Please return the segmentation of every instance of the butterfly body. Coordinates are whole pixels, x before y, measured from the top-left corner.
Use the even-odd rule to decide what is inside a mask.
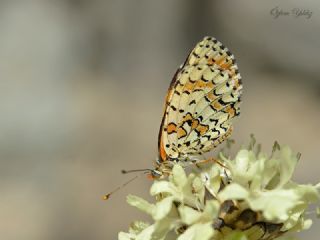
[[[170,168],[171,163],[180,162],[193,162],[197,159],[204,153],[209,151],[228,138],[232,131],[232,119],[240,114],[240,98],[242,90],[241,78],[233,56],[230,51],[214,38],[210,37],[205,37],[202,41],[198,43],[190,53],[185,61],[176,72],[170,84],[166,98],[164,112],[160,128],[158,139],[158,147],[159,155],[157,163],[157,168],[165,169]],[[167,168],[162,166],[167,164]]]

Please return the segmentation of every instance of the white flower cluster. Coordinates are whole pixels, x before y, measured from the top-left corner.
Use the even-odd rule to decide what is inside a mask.
[[[129,204],[152,216],[155,223],[151,224],[138,221],[132,224],[128,233],[119,232],[119,240],[163,240],[167,239],[188,240],[252,240],[287,239],[288,233],[300,231],[308,228],[313,224],[311,220],[306,218],[305,212],[310,204],[319,201],[319,194],[317,186],[298,184],[290,180],[298,160],[297,155],[293,153],[289,147],[285,146],[273,152],[272,156],[249,149],[243,149],[239,151],[234,159],[227,159],[221,153],[218,161],[222,164],[214,162],[203,168],[196,168],[187,175],[183,167],[177,164],[172,168],[172,173],[167,180],[155,181],[150,190],[151,195],[156,197],[156,203],[152,204],[136,196],[129,195],[127,199]]]

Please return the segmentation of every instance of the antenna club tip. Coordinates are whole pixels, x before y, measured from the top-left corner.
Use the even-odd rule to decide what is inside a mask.
[[[128,172],[126,170],[122,169],[121,172],[122,174],[126,174]]]
[[[103,196],[103,200],[108,200],[110,198],[110,194],[107,194]]]

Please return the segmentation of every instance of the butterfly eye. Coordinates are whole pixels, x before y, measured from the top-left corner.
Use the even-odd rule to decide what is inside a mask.
[[[154,169],[155,170],[151,170],[151,174],[153,178],[154,179],[158,179],[162,177],[162,172]]]

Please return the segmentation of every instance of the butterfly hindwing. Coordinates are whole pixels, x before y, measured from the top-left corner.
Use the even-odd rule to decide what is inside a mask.
[[[169,159],[179,159],[196,154],[201,154],[212,149],[218,145],[230,135],[232,131],[232,119],[240,114],[239,106],[242,87],[241,80],[234,58],[230,51],[214,38],[206,37],[194,47],[184,64],[179,68],[172,81],[167,95],[165,109],[159,134],[159,154],[162,161]]]

